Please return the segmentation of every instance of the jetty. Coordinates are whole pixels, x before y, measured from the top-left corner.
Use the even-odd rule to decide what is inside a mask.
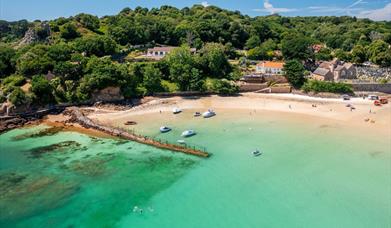
[[[190,147],[183,145],[178,145],[169,143],[154,139],[144,136],[138,135],[133,132],[126,131],[126,130],[108,126],[103,125],[95,122],[83,114],[83,113],[79,108],[75,107],[69,107],[63,113],[72,116],[71,121],[78,123],[85,128],[89,128],[93,129],[121,138],[152,146],[158,148],[192,155],[202,157],[208,157],[211,155],[205,150],[201,150],[194,147]]]

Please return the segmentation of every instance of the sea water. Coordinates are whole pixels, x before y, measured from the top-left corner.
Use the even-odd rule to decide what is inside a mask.
[[[54,129],[44,125],[14,130],[0,135],[0,227],[7,227],[391,227],[391,146],[386,134],[380,137],[353,129],[337,122],[296,118],[280,114],[272,115],[260,112],[247,113],[249,112],[226,115],[221,113],[211,119],[195,118],[188,114],[167,118],[158,118],[154,115],[136,118],[139,125],[134,128],[137,132],[174,143],[179,139],[182,131],[193,128],[198,134],[184,140],[191,146],[204,147],[213,155],[207,159],[158,149],[132,142],[110,138],[99,138],[60,129]],[[169,125],[174,131],[161,135],[158,130],[161,125]],[[264,153],[256,158],[250,153],[257,148]]]

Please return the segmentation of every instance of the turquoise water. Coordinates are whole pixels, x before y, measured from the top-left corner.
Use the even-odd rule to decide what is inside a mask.
[[[175,142],[182,131],[189,128],[195,129],[199,134],[186,140],[191,145],[204,146],[214,155],[207,159],[156,149],[151,147],[121,140],[96,138],[73,132],[65,132],[60,129],[49,130],[44,126],[16,130],[0,135],[1,147],[0,172],[0,227],[232,227],[391,227],[391,146],[389,141],[372,133],[351,129],[341,124],[328,121],[320,122],[258,112],[243,118],[241,114],[221,115],[208,120],[191,118],[190,114],[159,121],[152,116],[141,116],[136,130],[147,135]],[[172,132],[162,135],[157,132],[158,126],[168,124],[174,128]],[[249,152],[259,147],[265,153],[255,159]],[[144,209],[142,213],[132,211],[135,206]]]

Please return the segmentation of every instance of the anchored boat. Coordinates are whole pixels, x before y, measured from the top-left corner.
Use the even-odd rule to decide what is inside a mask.
[[[172,129],[168,127],[164,126],[162,126],[161,128],[160,126],[160,131],[161,133],[165,133],[171,131]]]
[[[179,108],[174,108],[173,110],[173,114],[178,114],[182,112],[183,111]]]
[[[184,137],[190,137],[195,135],[197,133],[193,130],[187,130],[183,132],[182,132],[181,136]]]
[[[254,157],[262,155],[262,151],[261,153],[257,148],[256,150],[252,152],[253,156],[256,156]]]
[[[214,111],[209,109],[208,111],[203,113],[203,117],[205,118],[209,118],[215,116],[216,114]]]

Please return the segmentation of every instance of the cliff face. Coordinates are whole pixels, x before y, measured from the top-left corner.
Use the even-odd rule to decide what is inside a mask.
[[[92,99],[90,99],[94,102],[102,101],[106,102],[123,100],[124,98],[121,94],[120,88],[118,87],[107,87],[107,88],[97,91],[96,92],[92,94]]]
[[[19,43],[18,46],[22,46],[31,44],[35,42],[38,42],[47,41],[51,33],[49,24],[44,22],[38,25],[31,27],[28,29],[24,36]]]

